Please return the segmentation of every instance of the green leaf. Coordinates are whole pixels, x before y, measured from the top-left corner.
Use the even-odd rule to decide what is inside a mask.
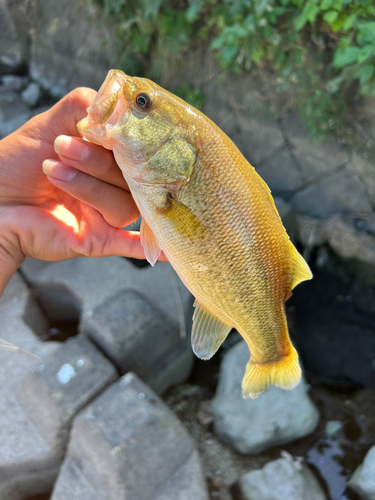
[[[190,4],[190,5],[185,14],[188,22],[191,23],[195,22],[198,19],[200,10],[201,10],[204,5],[203,1],[195,1]]]
[[[334,55],[334,64],[335,68],[341,68],[350,64],[357,61],[357,59],[360,53],[360,49],[357,47],[350,47],[346,49],[340,49],[342,48],[337,49]]]
[[[333,10],[329,10],[331,11],[327,11],[323,16],[323,19],[329,23],[330,24],[331,24],[336,20],[338,16],[338,12]]]
[[[225,41],[222,36],[217,38],[215,38],[210,45],[210,49],[212,50],[216,50],[220,48],[224,45]]]
[[[375,66],[370,64],[367,64],[363,66],[356,72],[356,76],[359,78],[361,85],[363,85],[369,81],[373,76],[375,72]]]
[[[361,35],[362,40],[375,42],[375,22],[364,22],[366,23],[362,23],[358,24],[358,29]]]
[[[348,30],[352,27],[356,20],[358,15],[358,13],[354,13],[345,19],[343,26],[343,28],[346,32]]]
[[[332,6],[332,8],[337,10],[340,11],[342,9],[344,2],[343,0],[334,0]]]
[[[322,0],[322,1],[320,6],[321,10],[328,10],[332,5],[334,0]]]
[[[375,50],[375,46],[369,44],[362,48],[361,48],[357,59],[358,63],[362,64],[364,62],[371,57]]]
[[[227,45],[223,47],[223,48],[220,52],[221,57],[225,63],[228,63],[234,59],[235,59],[238,53],[238,46],[236,45]]]
[[[342,17],[340,17],[334,21],[331,25],[331,27],[332,31],[337,32],[341,30],[343,26],[344,20],[344,18]]]

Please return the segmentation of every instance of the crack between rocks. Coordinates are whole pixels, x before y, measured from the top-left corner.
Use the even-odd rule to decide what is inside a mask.
[[[363,189],[364,192],[367,200],[369,204],[375,212],[375,205],[373,202],[372,204],[371,198],[368,191],[366,182],[365,181],[362,177],[362,176],[354,162],[351,162],[356,173],[358,180],[359,183]]]
[[[297,189],[292,193],[291,194],[286,196],[285,199],[288,202],[296,195],[305,189],[323,180],[328,178],[344,169],[349,163],[349,161],[345,161],[345,162],[339,165],[333,170],[320,175],[320,176],[307,182]]]

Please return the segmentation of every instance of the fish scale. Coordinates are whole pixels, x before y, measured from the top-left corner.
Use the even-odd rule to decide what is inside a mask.
[[[94,112],[78,124],[79,131],[88,139],[112,149],[142,216],[141,239],[147,257],[153,264],[162,249],[184,283],[196,298],[192,337],[193,351],[205,360],[213,355],[232,328],[236,328],[246,341],[251,355],[243,381],[243,396],[256,397],[267,389],[270,383],[289,390],[297,384],[301,375],[297,354],[289,339],[284,304],[296,284],[312,276],[306,263],[290,241],[281,221],[267,186],[229,138],[209,118],[147,79],[129,77],[120,71],[112,69],[93,103]],[[147,110],[140,109],[146,101],[150,104]],[[117,93],[114,99],[111,84]],[[100,110],[102,106],[104,119],[101,119]],[[117,92],[120,84],[124,92]]]

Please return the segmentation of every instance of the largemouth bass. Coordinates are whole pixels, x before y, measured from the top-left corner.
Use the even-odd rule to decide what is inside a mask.
[[[88,111],[88,116],[78,123],[78,130],[88,140],[112,150],[142,216],[141,241],[147,258],[153,266],[162,250],[184,283],[196,298],[192,334],[192,348],[199,358],[208,359],[216,352],[232,328],[236,329],[246,341],[251,355],[242,384],[243,396],[255,398],[265,391],[270,383],[287,390],[297,385],[301,377],[298,355],[289,338],[285,310],[285,302],[297,284],[312,277],[309,267],[291,242],[283,226],[268,187],[232,142],[211,120],[182,100],[147,79],[128,76],[117,70],[111,70]]]

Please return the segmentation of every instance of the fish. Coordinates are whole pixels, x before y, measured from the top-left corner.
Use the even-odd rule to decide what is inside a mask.
[[[191,340],[194,353],[205,361],[213,356],[233,328],[244,338],[250,353],[242,384],[242,396],[256,398],[272,385],[285,389],[293,389],[302,378],[297,352],[290,340],[286,318],[285,303],[296,285],[313,277],[308,265],[292,243],[283,226],[269,188],[227,135],[205,115],[178,97],[146,78],[131,77],[119,70],[110,70],[88,111],[87,116],[76,125],[79,133],[88,140],[112,151],[142,216],[140,238],[147,259],[153,266],[162,251],[195,299]]]

